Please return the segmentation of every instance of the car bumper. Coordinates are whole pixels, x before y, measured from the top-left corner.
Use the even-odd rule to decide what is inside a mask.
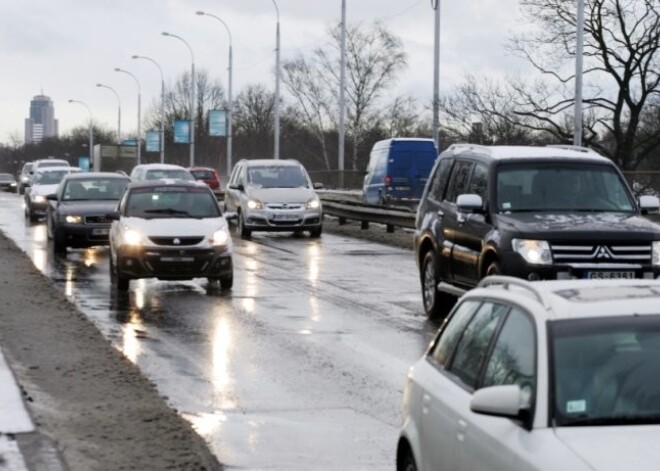
[[[224,247],[198,248],[190,248],[186,249],[176,248],[123,246],[119,248],[117,255],[117,269],[130,278],[156,278],[166,280],[183,280],[202,277],[223,278],[233,274],[233,265],[231,252]]]
[[[109,235],[110,224],[105,225],[99,224],[94,225],[76,224],[62,224],[57,230],[60,237],[68,247],[77,248],[85,248],[100,245],[108,245],[109,241]]]
[[[251,211],[246,214],[245,223],[246,228],[252,231],[289,231],[310,230],[317,229],[322,226],[322,214],[316,211],[294,212],[281,213],[266,211]]]

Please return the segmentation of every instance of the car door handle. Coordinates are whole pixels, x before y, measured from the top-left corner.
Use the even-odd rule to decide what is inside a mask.
[[[423,414],[427,414],[428,412],[429,407],[431,403],[431,398],[429,394],[424,394],[422,400],[423,409],[422,407]]]
[[[457,429],[458,427],[457,436],[457,440],[461,442],[464,442],[465,440],[467,428],[467,422],[461,419],[460,418],[457,422]]]

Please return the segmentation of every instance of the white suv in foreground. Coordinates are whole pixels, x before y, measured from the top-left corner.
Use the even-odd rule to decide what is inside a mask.
[[[410,370],[403,401],[403,424],[397,451],[397,470],[487,470],[492,471],[539,470],[656,470],[660,461],[660,338],[660,282],[655,280],[577,280],[528,282],[517,278],[490,275],[481,281],[477,288],[464,295],[448,317],[425,354]]]

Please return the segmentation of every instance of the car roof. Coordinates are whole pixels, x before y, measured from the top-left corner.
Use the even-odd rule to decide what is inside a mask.
[[[249,166],[302,166],[300,162],[294,159],[259,159],[247,160],[247,159],[243,161]]]
[[[55,171],[63,171],[63,170],[76,172],[77,171],[81,171],[83,170],[79,167],[63,166],[54,166],[50,167],[47,167],[39,168],[35,171],[38,173],[45,173]]]
[[[175,179],[160,179],[158,180],[146,180],[134,181],[129,184],[127,188],[131,189],[136,188],[146,188],[168,186],[180,186],[198,188],[209,188],[206,184],[201,182],[195,181],[191,181]]]
[[[149,170],[154,169],[161,170],[180,169],[187,170],[183,167],[179,165],[173,164],[156,163],[153,163],[149,164],[141,164],[135,167],[138,168],[143,168]]]
[[[217,170],[211,167],[197,166],[193,167],[190,167],[186,169],[190,171],[197,170],[213,171]]]
[[[546,280],[530,282],[526,280],[505,276],[491,276],[482,280],[478,287],[467,294],[466,298],[475,296],[482,298],[494,295],[516,301],[520,301],[529,306],[531,302],[541,308],[534,310],[540,321],[581,318],[589,318],[628,315],[647,315],[660,314],[660,280],[649,279],[591,280]]]
[[[63,159],[57,159],[47,158],[45,159],[39,159],[33,162],[35,164],[43,163],[48,162],[64,162],[68,165],[69,165],[68,161],[67,161]]]
[[[565,145],[533,146],[485,146],[474,144],[454,144],[442,153],[448,155],[472,154],[496,160],[547,158],[556,158],[579,159],[588,160],[598,162],[612,162],[589,148]]]
[[[63,177],[68,180],[79,180],[102,179],[107,179],[109,178],[123,180],[130,180],[130,178],[126,176],[113,172],[81,172],[77,173],[71,173]]]

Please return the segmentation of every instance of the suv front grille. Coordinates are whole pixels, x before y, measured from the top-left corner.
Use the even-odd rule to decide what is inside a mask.
[[[304,209],[304,203],[267,203],[265,208],[272,210],[292,210],[298,211]]]
[[[552,243],[551,248],[553,258],[556,262],[565,264],[594,263],[632,263],[647,264],[651,263],[652,249],[650,244],[640,245],[639,243],[629,244],[623,243],[601,244],[591,244],[587,245],[579,244]]]
[[[109,219],[104,215],[93,215],[89,216],[85,216],[84,219],[84,223],[87,224],[104,224],[109,225],[112,221]]]
[[[148,237],[154,244],[164,246],[190,246],[199,244],[204,238],[203,236],[196,236],[192,237]]]

